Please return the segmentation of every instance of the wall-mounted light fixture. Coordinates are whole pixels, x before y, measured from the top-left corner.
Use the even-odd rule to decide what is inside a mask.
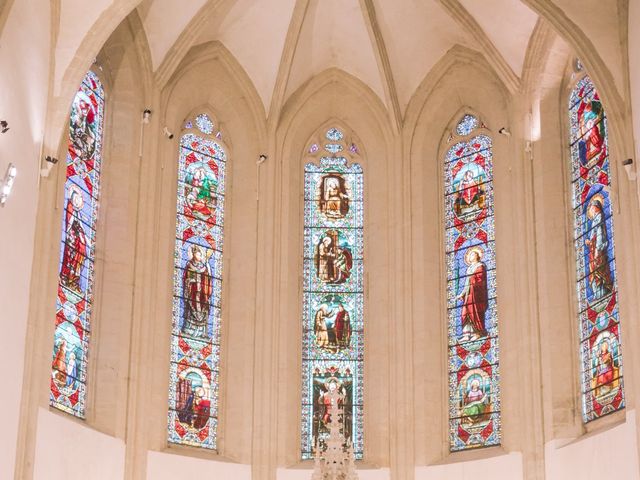
[[[506,136],[509,137],[511,136],[511,132],[505,127],[503,127],[498,130],[498,133]]]
[[[47,155],[47,156],[44,157],[45,163],[43,167],[40,171],[40,176],[45,178],[48,177],[54,165],[58,163],[58,158]]]
[[[0,191],[0,206],[3,208],[12,190],[15,178],[17,174],[17,168],[11,162],[7,168],[5,176],[2,182],[2,185]]]
[[[5,133],[11,128],[8,126],[8,122],[5,120],[0,120],[0,133]]]
[[[635,181],[637,176],[636,172],[633,169],[633,159],[629,158],[630,159],[623,160],[622,163],[625,169],[627,176],[630,181]]]

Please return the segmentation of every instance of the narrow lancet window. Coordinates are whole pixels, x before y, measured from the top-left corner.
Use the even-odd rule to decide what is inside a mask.
[[[447,277],[449,408],[449,428],[450,450],[457,451],[500,444],[501,434],[500,411],[498,323],[497,314],[492,140],[484,131],[485,127],[475,115],[466,114],[460,120],[450,138],[454,143],[447,152],[444,165],[445,187],[445,246]]]
[[[571,93],[569,101],[571,159],[570,157],[571,186],[574,226],[573,236],[575,249],[581,369],[581,390],[583,421],[587,422],[624,408],[625,402],[623,386],[622,361],[616,265],[615,260],[611,189],[611,178],[606,115],[596,88],[588,76],[584,76],[577,83]]]
[[[345,136],[343,129],[331,128],[308,147],[307,154],[314,160],[306,164],[304,172],[304,265],[303,279],[302,438],[302,459],[311,458],[316,448],[325,450],[329,431],[329,422],[336,407],[328,397],[336,398],[336,391],[344,410],[344,435],[353,446],[356,458],[363,458],[363,376],[364,342],[363,236],[364,222],[363,189],[363,172],[360,164],[349,162],[359,155],[357,145]]]
[[[50,405],[80,418],[85,418],[87,366],[93,299],[96,229],[98,214],[104,121],[105,96],[103,87],[97,75],[90,71],[83,80],[74,98],[71,108],[69,126],[69,139],[66,160],[66,180],[64,186],[64,200],[58,286],[50,393]]]
[[[202,114],[186,122],[181,139],[178,166],[176,237],[174,254],[173,303],[168,429],[168,442],[212,449],[217,449],[218,399],[220,346],[223,232],[226,156],[225,150],[218,139],[221,135],[208,115]]]

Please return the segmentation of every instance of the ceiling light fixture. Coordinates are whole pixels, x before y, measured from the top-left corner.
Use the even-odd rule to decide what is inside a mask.
[[[11,192],[15,178],[17,174],[17,169],[11,162],[8,166],[5,176],[2,182],[2,187],[0,191],[0,206],[4,207],[5,203]]]

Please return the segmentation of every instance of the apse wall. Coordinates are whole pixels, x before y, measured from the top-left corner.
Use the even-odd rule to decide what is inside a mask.
[[[36,224],[41,146],[47,109],[50,41],[50,2],[41,0],[15,1],[0,35],[0,90],[1,118],[9,123],[10,131],[0,135],[0,178],[3,178],[10,162],[16,166],[18,171],[11,197],[0,211],[0,297],[3,350],[9,360],[3,371],[3,402],[6,409],[13,413],[4,419],[2,435],[0,439],[0,478],[13,478],[19,426],[19,413],[23,406],[22,390],[25,347],[24,343],[30,306],[30,296],[33,252],[36,241],[34,237]]]

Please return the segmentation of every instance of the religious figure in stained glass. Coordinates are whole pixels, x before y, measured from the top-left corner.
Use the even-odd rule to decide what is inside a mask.
[[[346,190],[344,178],[340,175],[333,174],[323,177],[320,186],[320,211],[325,214],[328,218],[342,218],[348,213],[349,205],[349,198]]]
[[[333,229],[325,232],[319,241],[316,248],[315,262],[318,277],[323,283],[336,284],[344,283],[350,276],[352,265],[352,255],[350,245],[342,232]]]
[[[105,104],[103,87],[98,77],[92,72],[87,72],[72,102],[69,123],[69,138],[66,161],[65,196],[62,223],[62,238],[60,250],[59,276],[50,388],[50,405],[80,418],[85,418],[86,373],[93,292],[96,222],[97,224]]]
[[[353,447],[356,458],[362,458],[363,450],[363,330],[364,291],[363,284],[363,229],[364,225],[362,168],[356,163],[349,164],[347,156],[356,155],[358,150],[354,143],[346,139],[342,129],[331,128],[307,149],[308,154],[320,156],[318,163],[308,163],[305,167],[305,187],[303,312],[303,385],[302,426],[302,458],[311,459],[315,450],[322,451],[327,448],[331,416],[337,407],[331,403],[331,399],[339,398],[340,406],[344,406],[344,433],[347,440]]]
[[[172,332],[168,432],[170,442],[212,449],[217,445],[217,415],[220,338],[220,315],[222,284],[222,259],[224,195],[226,155],[222,146],[215,140],[200,135],[214,133],[215,125],[208,115],[202,114],[184,124],[186,131],[181,138],[178,171],[178,194],[174,262],[174,302]]]
[[[468,266],[463,283],[462,291],[457,298],[462,300],[461,317],[462,334],[460,338],[462,341],[479,339],[486,336],[485,317],[488,305],[487,276],[486,266],[481,260],[483,252],[479,247],[469,248],[465,255],[465,262]]]
[[[574,243],[576,255],[576,265],[580,343],[583,420],[589,422],[625,407],[623,383],[618,298],[613,231],[613,220],[611,200],[611,180],[607,130],[607,118],[597,90],[589,77],[585,75],[577,82],[570,95],[569,104],[571,143],[571,179],[574,220]]]
[[[498,340],[496,297],[495,244],[493,217],[492,149],[491,138],[476,131],[484,126],[474,115],[465,114],[451,135],[451,140],[457,137],[457,142],[448,151],[445,163],[445,206],[448,322],[449,326],[449,402],[450,450],[455,451],[500,444],[500,408]]]

